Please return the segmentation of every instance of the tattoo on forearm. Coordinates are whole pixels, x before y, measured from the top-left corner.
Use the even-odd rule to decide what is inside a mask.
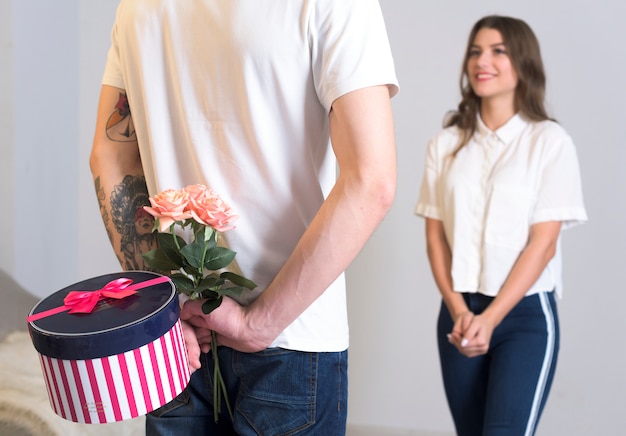
[[[113,243],[112,232],[111,228],[110,217],[105,205],[105,200],[106,196],[102,187],[99,175],[94,181],[97,199],[100,211],[105,228],[108,237],[110,242]]]
[[[107,137],[113,141],[120,142],[127,142],[136,141],[137,139],[133,121],[127,96],[125,93],[120,93],[119,98],[114,111],[109,118],[106,125],[106,131]]]
[[[144,176],[133,176],[127,175],[120,184],[115,186],[110,199],[112,223],[116,230],[121,236],[120,261],[124,270],[152,270],[142,259],[141,254],[149,251],[157,247],[157,241],[156,234],[152,232],[154,223],[154,218],[144,210],[143,206],[150,205],[146,183]]]

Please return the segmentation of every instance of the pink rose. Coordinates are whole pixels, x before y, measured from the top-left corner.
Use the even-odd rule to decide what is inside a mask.
[[[145,206],[143,209],[159,220],[159,231],[164,233],[175,221],[183,221],[192,217],[191,213],[187,208],[190,202],[190,198],[189,193],[172,189],[168,189],[149,199],[152,207]]]
[[[193,185],[189,185],[185,187],[182,191],[188,193],[190,199],[196,199],[204,197],[210,194],[215,195],[204,185],[198,184]]]
[[[207,225],[212,227],[217,231],[224,232],[235,227],[231,224],[239,218],[233,213],[229,205],[222,200],[220,196],[209,189],[200,185],[193,185],[183,189],[190,194],[190,199],[188,209],[193,219],[201,224]]]

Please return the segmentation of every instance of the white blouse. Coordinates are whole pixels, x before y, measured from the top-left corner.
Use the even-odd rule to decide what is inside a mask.
[[[479,117],[477,129],[471,140],[453,158],[451,154],[458,145],[461,131],[455,127],[444,129],[429,141],[425,163],[425,171],[415,213],[424,217],[441,220],[452,255],[452,269],[453,289],[458,292],[477,292],[490,296],[496,296],[528,240],[530,226],[538,222],[561,221],[564,229],[587,220],[583,199],[578,161],[573,141],[560,125],[552,121],[530,122],[516,114],[503,126],[495,131],[488,129]],[[527,295],[555,289],[558,296],[562,294],[560,237],[556,253]]]

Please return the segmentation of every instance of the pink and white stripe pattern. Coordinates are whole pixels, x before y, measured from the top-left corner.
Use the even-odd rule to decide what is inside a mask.
[[[189,381],[190,373],[181,325],[179,320],[166,334],[150,343],[136,349],[117,355],[87,360],[61,360],[39,354],[51,406],[56,414],[68,420],[80,423],[108,423],[138,417],[160,407],[170,401],[183,391]]]

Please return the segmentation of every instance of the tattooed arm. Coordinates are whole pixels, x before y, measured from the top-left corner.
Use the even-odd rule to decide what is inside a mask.
[[[148,194],[140,158],[136,134],[134,128],[127,98],[124,90],[109,86],[102,86],[98,110],[96,128],[90,159],[90,164],[101,214],[109,238],[120,263],[124,270],[150,270],[149,266],[142,260],[141,254],[156,247],[156,238],[152,232],[153,218],[142,209],[143,205],[149,205]]]
[[[128,101],[124,90],[108,86],[103,86],[101,92],[94,140],[90,158],[90,164],[99,205],[105,227],[114,250],[124,270],[150,270],[149,266],[142,260],[141,254],[157,247],[156,237],[152,230],[154,219],[141,208],[149,204],[148,193]],[[189,361],[192,370],[200,368],[200,348],[193,327],[183,320],[182,324]]]

